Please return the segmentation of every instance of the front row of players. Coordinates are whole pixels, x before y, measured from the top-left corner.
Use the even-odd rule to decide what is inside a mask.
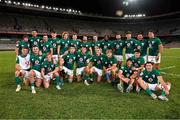
[[[101,81],[103,76],[108,83],[117,84],[117,87],[120,92],[131,92],[135,86],[136,93],[140,93],[141,88],[154,99],[158,98],[162,100],[168,100],[167,96],[169,95],[169,91],[172,85],[169,82],[165,83],[159,71],[153,67],[153,63],[149,62],[145,63],[143,57],[141,57],[139,50],[135,50],[134,54],[135,55],[126,60],[126,64],[119,68],[118,69],[117,63],[117,59],[113,56],[113,52],[110,48],[106,51],[106,55],[102,54],[101,48],[96,48],[94,56],[89,55],[87,51],[86,52],[86,47],[81,47],[81,50],[78,52],[75,51],[75,47],[71,46],[67,54],[60,57],[58,62],[53,58],[51,54],[47,54],[46,56],[40,55],[39,48],[37,47],[33,47],[33,53],[28,54],[28,48],[22,48],[22,55],[17,56],[16,61],[16,67],[15,78],[17,86],[16,92],[20,91],[21,87],[21,81],[20,77],[23,77],[25,85],[30,85],[31,87],[32,93],[36,93],[35,86],[40,87],[42,83],[46,89],[50,87],[50,83],[55,83],[58,90],[60,90],[64,82],[65,77],[67,76],[70,83],[74,81],[74,67],[76,66],[76,71],[77,82],[84,80],[85,85],[90,85],[90,83],[96,79],[97,83]],[[157,96],[153,91],[162,91],[161,95]]]

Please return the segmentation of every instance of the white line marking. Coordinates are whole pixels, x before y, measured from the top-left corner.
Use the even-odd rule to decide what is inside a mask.
[[[176,77],[180,77],[180,75],[172,73],[160,72],[165,75],[170,75]]]
[[[168,66],[170,67],[165,67],[159,70],[172,69],[170,68],[175,68],[177,66]]]

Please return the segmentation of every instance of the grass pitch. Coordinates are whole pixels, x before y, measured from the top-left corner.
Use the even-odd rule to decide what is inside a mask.
[[[61,91],[57,91],[54,85],[51,85],[49,89],[45,90],[42,86],[40,89],[37,89],[37,94],[31,94],[30,88],[23,86],[22,90],[18,93],[14,92],[16,87],[14,78],[15,52],[0,52],[0,119],[11,119],[26,119],[30,118],[47,119],[53,118],[56,119],[60,118],[69,119],[102,119],[127,118],[131,119],[148,118],[166,119],[171,118],[180,118],[180,49],[165,49],[164,53],[163,53],[161,66],[163,75],[166,81],[170,81],[172,84],[172,88],[170,92],[169,101],[167,102],[162,101],[158,100],[152,100],[143,90],[139,95],[135,93],[121,93],[114,87],[108,84],[103,82],[99,84],[95,83],[95,82],[89,86],[86,86],[82,83],[66,83]]]

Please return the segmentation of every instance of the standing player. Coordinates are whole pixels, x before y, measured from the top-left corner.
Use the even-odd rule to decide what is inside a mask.
[[[29,48],[30,46],[28,39],[28,35],[24,35],[23,38],[23,40],[19,41],[16,45],[16,50],[15,48],[16,56],[23,54],[22,53],[22,48],[25,47]],[[29,53],[29,50],[28,51]]]
[[[118,66],[116,67],[120,68],[123,60],[123,51],[124,45],[125,45],[123,40],[121,40],[121,35],[120,34],[116,34],[116,38],[115,42],[114,40],[112,44],[113,48],[114,52],[113,50],[114,55],[118,62],[117,61]]]
[[[15,76],[16,86],[17,84],[16,92],[19,92],[21,88],[21,82],[20,78],[21,76],[24,77],[24,81],[25,85],[28,85],[29,83],[29,78],[28,80],[29,75],[30,65],[30,55],[28,53],[28,48],[26,47],[22,47],[22,54],[17,56],[16,60],[16,64],[15,68],[16,66]]]
[[[43,83],[45,88],[49,88],[51,80],[54,78],[55,78],[56,83],[56,87],[59,91],[61,89],[60,86],[62,82],[62,79],[61,81],[59,75],[58,71],[59,71],[58,65],[55,59],[52,59],[51,54],[47,54],[46,56],[46,60],[42,63],[41,72],[42,77],[43,79]]]
[[[136,47],[137,43],[137,39],[136,41],[133,37],[132,39],[132,35],[130,31],[129,30],[126,34],[126,38],[127,38],[125,41],[126,55],[125,53],[126,59],[126,60],[134,55],[134,51]]]
[[[76,60],[75,47],[74,46],[70,46],[68,54],[64,55],[63,56],[60,60],[60,67],[63,71],[64,69],[65,74],[66,72],[68,76],[69,75],[68,81],[71,83],[73,82],[73,77],[74,77],[73,73],[74,69],[74,64]]]
[[[111,49],[108,49],[106,52],[106,56],[104,58],[104,64],[103,62],[104,66],[104,70],[106,75],[107,82],[110,83],[114,82],[114,81],[116,77],[116,73],[117,69],[116,64],[117,66],[117,59],[114,57]],[[110,80],[110,76],[111,74],[112,78]]]
[[[53,50],[53,56],[52,54],[53,59],[55,59],[58,63],[58,46],[60,46],[60,41],[58,37],[57,39],[57,34],[54,30],[52,33],[51,31],[51,38],[49,40],[50,44],[51,43]]]
[[[101,43],[102,51],[103,54],[106,54],[106,50],[108,49],[112,49],[112,43],[109,39],[109,37],[110,36],[106,35],[105,34],[104,39]]]
[[[148,40],[149,48],[149,53],[148,60],[149,62],[153,62],[155,66],[156,69],[160,69],[161,54],[163,50],[163,46],[161,40],[159,38],[155,37],[153,31],[149,31],[148,33],[149,41]]]
[[[139,49],[141,51],[141,55],[144,59],[145,63],[147,62],[147,52],[148,44],[148,40],[143,38],[143,37],[142,33],[139,33],[137,37],[138,42],[137,49]]]
[[[53,48],[52,44],[48,41],[48,36],[46,35],[43,36],[43,41],[41,45],[41,49],[42,55],[44,58],[47,54],[51,54],[52,56],[53,52]]]
[[[62,56],[68,54],[69,42],[69,33],[67,32],[63,32],[62,35],[62,39],[60,39],[60,48],[58,48],[58,56],[59,54],[62,58]]]
[[[31,55],[30,60],[31,66],[30,77],[29,77],[31,84],[32,93],[34,94],[36,93],[35,86],[36,84],[36,87],[40,87],[42,83],[41,70],[41,65],[43,61],[43,58],[39,53],[40,50],[39,50],[38,46],[34,46],[33,49],[33,53]]]
[[[158,96],[151,91],[162,91],[162,94],[157,97],[162,100],[168,101],[167,95],[169,95],[170,87],[171,89],[171,85],[168,81],[167,83],[165,82],[164,81],[159,71],[153,68],[153,63],[149,62],[147,62],[145,68],[146,68],[142,73],[141,71],[140,78],[139,77],[138,82],[140,85],[147,93],[148,94],[154,99],[158,98],[156,97]]]
[[[84,35],[82,40],[80,44],[80,48],[81,47],[85,46],[87,49],[87,54],[89,52],[90,55],[94,54],[92,52],[92,50],[91,43],[87,41],[88,39],[89,38],[85,35]]]
[[[79,50],[80,46],[80,42],[77,38],[77,34],[75,32],[72,36],[72,39],[69,40],[69,46],[75,46],[76,50]]]
[[[86,47],[82,46],[84,47],[81,47],[81,51],[79,52],[77,52],[76,57],[77,68],[76,71],[77,81],[80,82],[81,78],[82,74],[83,76],[83,72],[84,72],[86,67],[89,62],[89,60],[91,56],[90,54],[86,53]],[[85,80],[87,80],[86,77]],[[87,83],[87,81],[84,82]]]
[[[33,46],[38,46],[40,49],[41,41],[42,43],[42,38],[39,36],[36,35],[38,34],[37,31],[32,31],[32,37],[29,38],[30,48],[32,52],[33,50],[32,51]]]
[[[119,71],[118,76],[120,80],[119,84],[117,84],[117,87],[119,91],[123,93],[124,91],[124,85],[125,83],[128,87],[131,83],[132,85],[133,79],[132,81],[131,77],[133,74],[133,68],[134,70],[131,59],[130,58],[126,60],[126,64],[122,66],[120,70]],[[125,90],[128,91],[128,89]]]
[[[97,35],[93,35],[92,47],[93,55],[95,55],[95,51],[96,49],[101,47],[101,43],[102,42],[98,41],[98,36]]]

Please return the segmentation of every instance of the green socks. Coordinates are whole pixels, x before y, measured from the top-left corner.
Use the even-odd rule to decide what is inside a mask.
[[[15,77],[16,85],[20,85],[21,81],[19,77]]]

